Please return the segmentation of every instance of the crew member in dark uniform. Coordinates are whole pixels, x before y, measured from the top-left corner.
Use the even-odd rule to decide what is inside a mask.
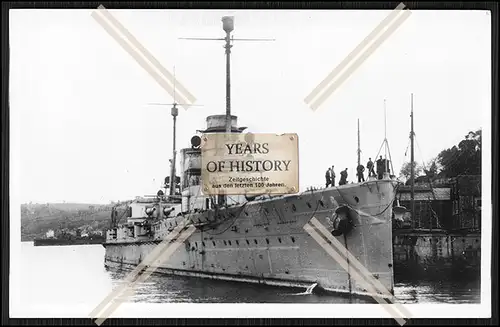
[[[347,167],[345,170],[341,171],[341,177],[339,183],[339,185],[343,185],[347,184],[347,178],[348,174],[347,171]]]
[[[334,165],[332,165],[331,170],[331,185],[332,187],[335,186],[335,180],[336,176],[334,170]]]
[[[380,158],[376,161],[377,169],[377,177],[379,180],[383,178],[384,166],[384,162],[382,156],[380,156]]]
[[[365,181],[364,177],[364,173],[365,167],[361,164],[359,164],[357,168],[358,184],[359,182],[363,182]]]
[[[331,168],[328,168],[325,174],[326,184],[326,186],[324,187],[328,188],[331,183]]]
[[[376,176],[376,175],[373,168],[374,168],[374,164],[371,159],[370,157],[368,163],[367,161],[367,165],[366,167],[368,170],[368,177],[375,176]]]

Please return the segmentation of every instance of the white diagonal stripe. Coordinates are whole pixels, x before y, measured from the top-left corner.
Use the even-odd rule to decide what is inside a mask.
[[[121,301],[113,302],[109,308],[102,314],[104,315],[95,320],[96,325],[101,325],[118,307],[131,293],[129,290],[135,288],[135,286],[145,281],[157,269],[158,265],[149,266],[143,274],[129,286],[125,292],[125,296],[120,297]],[[181,233],[180,237],[171,244],[161,256],[162,257],[157,259],[158,263],[162,262],[168,259],[182,244],[188,238],[192,235],[196,229],[192,224],[187,230]]]
[[[93,11],[92,16],[122,47],[126,51],[136,60],[138,64],[146,70],[160,85],[164,89],[175,99],[181,98],[182,102],[178,105],[181,105],[186,109],[197,100],[182,84],[181,85],[169,71],[165,69],[151,53],[141,45],[133,35],[101,5],[98,10]],[[174,91],[174,79],[176,88]]]
[[[184,224],[182,223],[172,230],[163,241],[154,248],[146,257],[133,271],[129,273],[125,279],[125,283],[121,285],[114,290],[92,311],[90,315],[92,317],[96,316],[98,312],[102,311],[105,306],[109,304],[110,301],[128,288],[138,276],[141,272],[144,269],[157,259],[163,252],[167,250],[171,240],[175,238],[182,230],[185,226],[186,221],[184,221]]]
[[[356,281],[364,285],[367,290],[377,302],[385,308],[400,325],[403,325],[407,322],[399,316],[402,314],[395,311],[393,306],[388,304],[385,299],[381,298],[371,284],[367,281],[355,270],[349,271],[349,263],[336,251],[330,246],[326,242],[314,229],[311,225],[307,224],[303,227],[310,236],[314,238],[317,243],[334,259],[343,267],[345,271],[349,273]]]
[[[311,106],[311,110],[316,110],[324,101],[342,83],[366,60],[368,56],[372,54],[380,45],[384,41],[388,38],[402,22],[401,20],[406,18],[410,15],[410,11],[402,11],[404,4],[400,3],[397,8],[376,27],[336,68],[303,100]],[[339,80],[325,90],[328,84],[338,76]],[[381,31],[395,21],[396,22],[380,35]],[[343,75],[342,72],[348,65],[352,65]],[[373,43],[367,50],[363,51],[372,41]],[[316,99],[321,92],[325,92],[317,99]]]
[[[384,27],[391,23],[398,14],[400,10],[404,9],[404,4],[400,3],[379,25],[350,53],[319,85],[305,98],[305,102],[308,103],[312,101],[330,82],[341,71],[348,66],[351,61],[360,54],[365,47],[381,32]]]
[[[392,296],[385,286],[378,280],[374,278],[370,272],[350,253],[347,248],[343,245],[334,237],[328,231],[314,216],[310,222],[331,242],[340,253],[345,252],[348,261],[357,269],[374,285],[376,289],[382,293],[387,297]],[[396,303],[397,308],[406,316],[404,317],[410,318],[411,316],[410,312],[406,308],[400,304]]]
[[[382,33],[382,35],[372,44],[368,48],[361,56],[354,60],[354,61],[350,67],[346,69],[345,73],[339,75],[338,79],[334,82],[325,90],[323,94],[310,105],[313,110],[317,110],[320,105],[346,80],[350,77],[355,70],[359,68],[364,61],[368,59],[371,54],[401,25],[410,15],[410,11],[405,10],[396,20],[395,23]]]

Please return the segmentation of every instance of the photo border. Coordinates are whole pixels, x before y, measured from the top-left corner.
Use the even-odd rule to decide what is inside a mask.
[[[304,3],[300,5],[296,2],[282,3],[273,5],[269,3],[241,2],[237,4],[233,2],[167,2],[92,2],[84,3],[2,2],[2,149],[2,222],[2,299],[2,323],[12,325],[29,323],[34,325],[43,324],[95,325],[91,319],[33,319],[11,318],[6,314],[9,310],[9,272],[12,240],[10,230],[10,216],[17,213],[12,205],[14,199],[10,191],[13,186],[8,165],[12,161],[10,149],[10,112],[8,96],[9,88],[9,9],[44,9],[48,8],[75,9],[96,9],[100,4],[109,9],[188,9],[244,9],[295,9],[347,9],[351,10],[372,9],[393,10],[400,2],[378,2],[370,4],[366,2],[316,3]],[[403,2],[411,10],[491,10],[492,62],[492,93],[491,130],[490,139],[485,138],[491,147],[491,177],[483,175],[483,190],[491,186],[491,192],[482,192],[482,197],[490,198],[492,202],[491,210],[482,210],[483,217],[498,217],[497,203],[494,199],[498,197],[498,148],[494,145],[498,144],[498,84],[498,43],[498,2],[464,2],[460,3],[440,2]],[[384,319],[376,318],[347,318],[343,319],[331,318],[265,318],[235,319],[201,318],[153,319],[147,318],[141,319],[111,318],[105,324],[117,323],[126,325],[137,324],[145,325],[195,322],[205,324],[238,323],[255,324],[284,323],[293,325],[306,323],[313,324],[372,324],[376,321],[382,324],[397,324],[392,317]],[[438,319],[418,318],[417,314],[408,323],[413,324],[473,325],[484,324],[498,324],[498,295],[497,291],[498,265],[498,225],[497,219],[492,219],[491,248],[489,253],[492,260],[485,256],[488,252],[482,252],[482,262],[491,262],[491,319]],[[482,280],[489,271],[482,271]],[[483,165],[483,169],[490,163],[485,161]],[[413,313],[412,305],[406,305]],[[432,305],[438,310],[438,305]]]

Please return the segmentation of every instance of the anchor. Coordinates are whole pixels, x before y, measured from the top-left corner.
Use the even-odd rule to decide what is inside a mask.
[[[346,235],[352,230],[353,226],[352,218],[351,214],[351,210],[347,205],[343,205],[336,209],[333,219],[333,229],[331,232],[332,235],[336,237],[342,235]]]

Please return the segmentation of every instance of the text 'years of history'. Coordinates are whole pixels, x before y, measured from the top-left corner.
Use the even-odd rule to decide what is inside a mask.
[[[260,193],[287,194],[298,190],[298,139],[296,134],[285,134],[281,135],[271,134],[247,134],[209,134],[202,137],[202,170],[203,194],[245,194]]]

